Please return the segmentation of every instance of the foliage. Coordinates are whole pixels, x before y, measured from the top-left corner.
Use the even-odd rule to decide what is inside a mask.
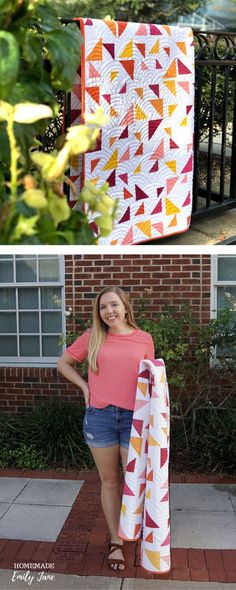
[[[28,446],[22,442],[17,449],[11,449],[8,445],[0,448],[0,467],[13,467],[19,469],[38,469],[42,470],[46,468],[47,465],[42,453],[38,450],[32,445]]]
[[[157,2],[154,0],[115,0],[113,3],[112,0],[100,0],[99,4],[94,0],[67,0],[66,4],[60,0],[54,0],[54,5],[59,16],[65,18],[82,17],[99,18],[103,18],[109,14],[112,18],[123,20],[127,20],[135,22],[157,22],[165,24],[176,22],[176,16],[191,13],[204,4],[204,0],[174,0],[170,3],[165,0],[161,0]]]
[[[1,59],[0,78],[0,244],[92,244],[98,242],[89,222],[91,211],[97,230],[97,237],[109,235],[116,214],[117,202],[112,200],[107,194],[108,187],[106,183],[98,188],[90,182],[79,196],[75,187],[65,174],[69,166],[70,159],[95,147],[100,127],[107,122],[100,110],[86,120],[86,124],[69,128],[66,134],[60,138],[60,149],[55,149],[49,154],[39,152],[40,144],[35,138],[43,135],[50,120],[58,114],[57,91],[71,91],[80,60],[81,37],[77,25],[72,23],[64,27],[58,19],[56,11],[48,0],[11,0],[6,7],[4,0],[0,0],[1,15],[0,22],[0,55]],[[64,190],[63,182],[69,183],[75,201],[78,196],[77,207],[70,209]]]

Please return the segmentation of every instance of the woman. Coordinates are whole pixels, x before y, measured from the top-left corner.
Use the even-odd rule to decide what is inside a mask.
[[[152,337],[137,327],[134,320],[132,308],[126,293],[118,287],[106,287],[98,294],[94,303],[92,328],[83,333],[64,353],[60,358],[58,364],[58,370],[70,381],[83,390],[86,408],[83,431],[86,442],[90,449],[99,472],[101,483],[101,503],[111,536],[109,548],[108,563],[112,569],[125,569],[125,562],[122,549],[123,541],[118,537],[119,519],[121,507],[120,482],[120,458],[125,473],[137,382],[139,363],[142,358],[154,359],[154,347]],[[81,377],[73,366],[75,361],[82,362],[87,358],[89,364],[88,383]]]

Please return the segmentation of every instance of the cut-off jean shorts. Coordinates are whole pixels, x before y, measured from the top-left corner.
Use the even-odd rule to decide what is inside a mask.
[[[92,447],[108,447],[118,445],[124,448],[128,448],[131,430],[133,414],[132,410],[123,409],[113,405],[100,409],[90,406],[86,410],[83,422],[83,432],[86,443]]]

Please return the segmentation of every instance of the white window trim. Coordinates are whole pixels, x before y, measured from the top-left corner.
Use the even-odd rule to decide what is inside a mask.
[[[236,258],[236,254],[220,254],[216,255],[212,255],[211,258],[211,306],[210,315],[211,319],[217,319],[217,288],[220,286],[236,286],[236,281],[222,281],[218,280],[217,275],[218,259],[221,257]],[[215,347],[211,361],[212,365],[220,362],[220,359],[216,357],[216,349]]]
[[[62,314],[62,336],[66,330],[65,305],[65,261],[63,255],[59,255],[59,271],[60,281],[29,282],[25,283],[26,282],[1,283],[1,287],[27,287],[35,287],[56,286],[61,288]],[[45,357],[40,359],[39,357],[0,357],[0,367],[19,367],[52,368],[56,367],[59,355],[59,352],[57,357]],[[41,257],[50,258],[50,254],[46,255],[39,254],[34,256],[36,256],[37,260]],[[24,258],[29,257],[25,253]],[[19,330],[17,333],[17,338],[19,335]],[[64,345],[62,347],[64,351]]]

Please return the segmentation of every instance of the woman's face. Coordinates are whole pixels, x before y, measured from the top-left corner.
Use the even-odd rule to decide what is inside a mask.
[[[123,303],[120,298],[116,293],[112,292],[108,292],[103,294],[100,298],[99,307],[100,316],[104,322],[108,327],[112,329],[122,328],[127,325],[125,317],[126,309]]]

